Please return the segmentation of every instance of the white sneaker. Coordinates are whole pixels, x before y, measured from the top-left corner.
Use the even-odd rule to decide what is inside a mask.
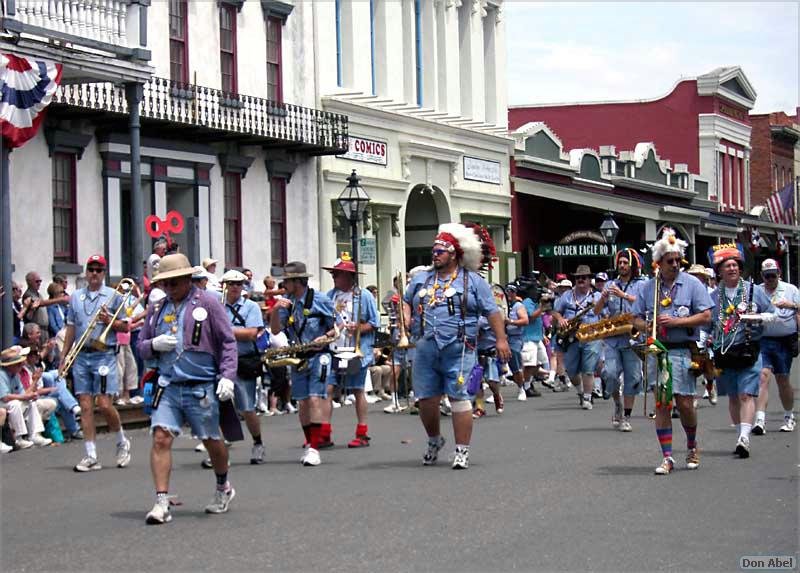
[[[527,396],[524,389],[520,388],[518,393],[517,400],[520,401],[525,401],[527,400]]]
[[[333,409],[337,409],[342,407],[342,404],[339,402],[335,400],[332,400],[332,407]]]
[[[382,391],[378,393],[378,397],[382,400],[388,400],[386,401],[392,400],[392,396],[384,391]]]
[[[126,438],[124,441],[117,444],[116,463],[118,468],[124,468],[128,466],[131,460],[131,455],[130,451],[131,447],[131,443],[129,439]]]
[[[21,437],[17,437],[15,441],[15,447],[19,450],[26,449],[30,448],[34,446],[33,442]]]
[[[715,387],[714,389],[712,389],[709,395],[709,401],[712,405],[716,405],[717,403],[717,391]]]
[[[632,426],[628,417],[625,417],[620,424],[619,429],[622,432],[631,432],[632,430]]]
[[[102,467],[96,459],[86,456],[74,467],[74,472],[87,472],[94,471],[102,469]]]
[[[264,461],[265,448],[264,448],[263,444],[258,444],[252,446],[250,461],[251,465],[255,465],[262,464]]]
[[[740,436],[736,443],[735,454],[744,459],[749,458],[750,454],[749,439],[742,436]]]
[[[494,397],[491,393],[485,400],[485,402],[490,404],[494,404],[495,400],[494,401]]]
[[[355,396],[352,394],[350,394],[346,396],[344,403],[345,406],[350,406],[354,404],[355,402]]]
[[[52,442],[52,440],[44,437],[37,433],[32,435],[31,440],[35,446],[41,447],[50,445]]]
[[[394,404],[384,408],[383,410],[385,413],[394,414],[403,412],[406,409],[405,406],[395,405]]]
[[[796,422],[794,417],[789,418],[784,418],[784,424],[780,427],[779,431],[784,432],[795,432]]]
[[[456,450],[453,460],[452,465],[452,469],[456,470],[461,469],[468,469],[469,465],[469,450],[462,451]]]
[[[754,435],[759,436],[766,434],[765,421],[757,421],[752,427],[751,433]]]
[[[321,458],[319,452],[315,448],[308,447],[301,461],[302,461],[303,466],[309,467],[318,466],[321,464]]]
[[[221,490],[217,489],[211,502],[205,508],[205,513],[215,514],[219,514],[227,512],[229,508],[229,504],[235,496],[235,490],[232,486],[225,490]]]
[[[0,454],[10,453],[13,449],[13,447],[5,443],[0,441]]]
[[[194,451],[199,453],[207,451],[205,446],[203,442],[201,441],[195,446]]]
[[[291,414],[295,414],[298,411],[296,407],[294,407],[291,403],[287,403],[289,404],[286,404],[286,411]]]
[[[439,452],[445,444],[445,439],[440,436],[438,442],[434,444],[429,441],[427,445],[427,450],[423,457],[423,466],[429,466],[434,465],[437,461]]]
[[[582,409],[587,410],[592,410],[593,406],[591,400],[583,400],[581,405]]]
[[[369,404],[373,404],[381,401],[381,398],[375,395],[370,393],[371,394],[367,394],[366,399],[367,403]]]
[[[621,424],[621,420],[620,417],[615,414],[612,417],[612,427],[615,428],[620,428]]]
[[[146,523],[149,525],[155,525],[168,523],[173,519],[168,504],[161,504],[157,502],[146,516]]]

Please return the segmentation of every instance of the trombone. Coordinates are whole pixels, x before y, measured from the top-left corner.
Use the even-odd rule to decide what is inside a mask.
[[[115,289],[110,301],[112,301],[118,296],[123,296],[122,300],[113,314],[108,324],[101,334],[99,338],[92,340],[91,337],[99,321],[100,314],[107,311],[106,304],[102,305],[95,313],[90,320],[86,328],[80,338],[72,345],[59,368],[58,372],[58,376],[62,378],[65,377],[73,365],[77,357],[84,348],[87,343],[93,348],[103,351],[108,349],[106,342],[107,337],[119,315],[123,308],[127,306],[128,300],[133,294],[134,280],[129,278],[123,278],[119,283]]]
[[[396,277],[398,287],[398,297],[399,297],[397,310],[398,316],[398,322],[399,334],[398,343],[396,344],[396,348],[404,349],[410,346],[405,326],[404,309],[403,303],[404,299],[404,281],[402,272],[399,272]]]

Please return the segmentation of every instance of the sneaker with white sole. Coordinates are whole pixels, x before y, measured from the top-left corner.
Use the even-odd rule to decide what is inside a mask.
[[[151,525],[156,525],[168,523],[172,520],[172,515],[168,504],[163,504],[156,502],[152,509],[146,514],[146,524]]]
[[[784,419],[784,423],[779,429],[780,432],[795,432],[796,422],[794,417],[785,418]]]
[[[202,441],[195,446],[194,451],[197,452],[205,452],[207,451],[206,447]]]
[[[235,489],[230,485],[227,490],[216,489],[212,500],[205,508],[205,512],[211,514],[220,514],[228,511],[230,502],[232,501],[235,496]]]
[[[753,435],[760,436],[766,434],[765,422],[761,421],[757,421],[753,426],[751,432]]]
[[[626,416],[626,418],[625,416],[620,424],[619,429],[622,432],[631,432],[632,430],[632,426],[630,422],[630,417]]]
[[[445,439],[440,436],[437,442],[433,443],[428,441],[427,449],[423,457],[422,462],[424,466],[430,466],[436,464],[438,457],[439,452],[445,444]]]
[[[715,388],[710,391],[709,396],[709,400],[710,404],[715,405],[717,404],[717,392],[716,388]]]
[[[43,437],[42,435],[37,433],[32,435],[31,440],[35,446],[41,447],[50,445],[53,441],[51,439]]]
[[[621,423],[621,418],[615,413],[612,417],[612,427],[617,429],[620,427]]]
[[[344,401],[344,405],[346,406],[350,406],[354,404],[355,402],[355,396],[352,394],[348,394],[350,395],[347,395]]]
[[[455,452],[452,464],[452,469],[456,470],[461,469],[468,469],[469,465],[469,451],[457,448]]]
[[[0,454],[10,453],[13,449],[13,447],[1,441],[0,442]]]
[[[285,408],[288,413],[290,414],[294,414],[298,411],[296,407],[290,403],[287,403]]]
[[[15,449],[21,450],[31,448],[34,446],[34,443],[31,441],[21,437],[17,437],[15,441]]]
[[[520,388],[518,393],[517,400],[520,401],[526,401],[528,397],[524,389]]]
[[[131,459],[131,442],[127,437],[125,440],[117,444],[116,463],[118,468],[123,468],[127,467],[130,463]]]
[[[654,473],[657,475],[666,475],[670,474],[673,469],[674,465],[674,459],[671,457],[663,458],[662,462],[659,466],[655,468]]]
[[[318,450],[314,448],[308,447],[305,452],[304,456],[301,460],[302,464],[307,467],[313,467],[321,465],[321,458]]]
[[[394,414],[403,412],[406,408],[403,406],[393,404],[384,408],[383,410],[385,413]]]
[[[332,407],[333,409],[337,409],[342,407],[342,404],[339,402],[335,400],[332,400]],[[290,411],[289,411],[289,413],[294,413]],[[287,410],[288,412],[288,408],[287,406]]]
[[[486,403],[492,404],[495,402],[494,397],[493,395],[489,395],[485,400]]]
[[[593,409],[593,405],[591,401],[592,400],[583,400],[581,405],[582,409],[587,410],[591,410]]]
[[[262,464],[264,461],[265,449],[263,444],[254,444],[251,450],[251,454],[250,461],[251,465],[255,465]]]
[[[102,469],[102,467],[99,463],[96,458],[85,456],[74,468],[74,472],[85,472],[96,471]]]
[[[750,457],[750,448],[749,439],[744,437],[745,436],[740,436],[737,441],[735,449],[735,453],[740,459],[745,459]]]
[[[686,458],[687,469],[692,470],[698,469],[700,464],[700,459],[699,454],[696,448],[688,450]]]

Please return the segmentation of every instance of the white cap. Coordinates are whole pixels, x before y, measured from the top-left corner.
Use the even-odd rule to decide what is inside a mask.
[[[780,271],[778,263],[773,259],[769,258],[762,262],[761,269],[762,273],[771,271],[776,272]]]
[[[713,269],[709,267],[706,267],[705,269],[705,273],[708,278],[711,279],[715,278],[715,273]]]
[[[560,287],[572,288],[573,284],[572,283],[569,279],[563,279],[555,286]]]
[[[235,270],[229,270],[221,277],[221,282],[246,282],[247,278],[244,274],[239,271]]]
[[[201,266],[194,266],[194,272],[192,275],[192,279],[196,280],[201,279],[207,279],[208,275],[207,271]]]

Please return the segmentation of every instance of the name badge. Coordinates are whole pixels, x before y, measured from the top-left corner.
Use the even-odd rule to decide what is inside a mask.
[[[677,311],[677,316],[683,318],[687,317],[690,315],[690,311],[688,307],[684,306],[680,306]]]
[[[79,298],[81,302],[86,300],[86,294],[81,294]]]
[[[456,292],[455,288],[451,287],[449,287],[449,288],[445,290],[444,295],[448,298],[452,298],[456,293]]]
[[[743,301],[737,305],[737,310],[741,312],[746,312],[748,307],[747,303],[746,303]]]
[[[98,369],[98,373],[101,377],[105,377],[108,376],[110,370],[108,366],[104,365],[101,365]]]
[[[206,309],[201,307],[193,309],[192,315],[193,319],[198,322],[204,322],[208,317],[208,313]]]
[[[420,299],[423,299],[427,294],[427,290],[424,288],[423,288],[418,291],[418,295]]]

